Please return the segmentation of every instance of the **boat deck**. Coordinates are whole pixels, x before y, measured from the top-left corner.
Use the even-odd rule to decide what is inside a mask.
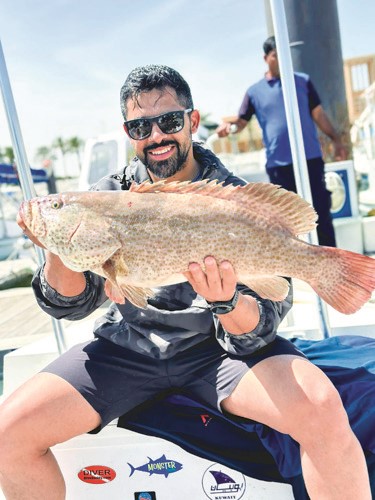
[[[18,348],[40,339],[43,337],[51,335],[52,327],[51,317],[41,310],[37,304],[33,293],[30,287],[23,287],[19,288],[12,288],[8,290],[0,290],[0,351],[14,349]],[[64,330],[73,326],[77,327],[81,321],[85,323],[86,319],[85,320],[70,322],[72,321],[61,320],[62,325]],[[98,317],[104,313],[107,305],[104,305],[93,313],[90,318]]]

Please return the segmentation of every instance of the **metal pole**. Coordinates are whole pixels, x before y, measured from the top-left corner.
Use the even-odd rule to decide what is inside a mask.
[[[19,175],[20,183],[23,194],[25,200],[28,200],[36,196],[30,168],[27,158],[13,96],[6,66],[2,45],[0,39],[0,82],[3,100],[8,122],[9,129],[17,163],[17,170]],[[61,323],[53,317],[52,323],[59,354],[66,351],[66,344]],[[45,259],[43,249],[35,245],[39,265],[43,265]]]
[[[283,95],[292,156],[293,166],[297,190],[301,197],[302,197],[312,205],[312,199],[304,145],[295,83],[289,44],[287,25],[283,0],[270,0],[272,18],[275,35],[280,73],[283,89]],[[317,305],[319,312],[322,333],[325,338],[329,337],[330,333],[328,315],[326,304],[317,295]],[[309,243],[314,244],[318,244],[318,239],[316,230],[307,235]]]
[[[294,44],[291,53],[293,65],[295,71],[307,73],[310,77],[322,101],[322,105],[349,151],[351,150],[350,127],[346,95],[338,11],[337,0],[284,0],[285,13],[287,21],[289,38],[291,42],[304,41],[298,45]],[[322,145],[324,156],[328,161],[334,161],[334,155],[330,142],[319,129],[318,133],[322,141]]]

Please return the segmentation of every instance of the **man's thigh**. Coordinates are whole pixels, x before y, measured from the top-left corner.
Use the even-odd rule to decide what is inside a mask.
[[[214,338],[190,350],[189,356],[177,355],[170,364],[169,372],[172,383],[176,386],[187,390],[192,396],[222,411],[222,402],[233,393],[250,370],[254,370],[266,360],[284,356],[306,359],[304,355],[291,341],[276,335],[275,340],[270,344],[250,355],[240,357],[225,352]],[[246,384],[247,391],[246,398],[251,400],[256,393],[256,387],[252,388],[251,384]]]
[[[100,427],[104,427],[111,421],[133,409],[140,404],[145,402],[164,390],[168,390],[170,387],[164,361],[153,359],[128,350],[103,339],[95,339],[95,340],[74,346],[61,356],[46,367],[43,371],[51,374],[58,375],[74,387],[100,416],[101,422]]]
[[[310,412],[315,404],[319,405],[319,400],[324,401],[325,396],[336,392],[327,376],[316,366],[305,358],[292,355],[281,355],[266,359],[251,368],[242,378],[229,397],[222,402],[222,408],[231,413],[261,422],[281,432],[290,434],[296,424],[305,422],[306,413]]]
[[[75,388],[58,376],[48,373],[38,373],[22,385],[4,401],[0,407],[0,418],[3,435],[9,437],[16,449],[18,441],[27,453],[30,449],[44,450],[57,443],[65,441],[77,435],[88,432],[100,424],[100,416],[87,402]]]

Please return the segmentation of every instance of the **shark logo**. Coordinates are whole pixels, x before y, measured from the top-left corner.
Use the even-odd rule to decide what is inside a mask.
[[[149,462],[139,467],[135,467],[129,463],[128,464],[131,470],[129,478],[135,471],[148,472],[149,475],[156,474],[163,475],[167,478],[169,474],[176,472],[182,469],[183,467],[181,463],[166,458],[164,453],[159,459],[153,460],[148,456]]]
[[[246,484],[245,477],[241,473],[219,464],[215,463],[210,466],[205,472],[202,479],[202,483],[203,491],[210,500],[224,500],[228,499],[233,500],[240,500],[244,496],[246,489]]]

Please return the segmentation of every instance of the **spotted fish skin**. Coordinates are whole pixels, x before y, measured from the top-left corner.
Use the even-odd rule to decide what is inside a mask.
[[[67,267],[76,271],[90,270],[105,277],[107,296],[121,304],[127,299],[139,307],[145,307],[148,298],[153,296],[152,288],[187,281],[184,275],[190,262],[203,263],[205,257],[212,254],[219,262],[226,259],[234,265],[238,279],[263,297],[278,301],[287,296],[289,285],[283,276],[301,279],[309,284],[331,306],[346,314],[354,313],[369,300],[375,287],[375,260],[370,257],[340,249],[308,244],[298,236],[315,229],[317,216],[313,208],[296,194],[269,183],[251,183],[245,186],[224,186],[216,182],[165,182],[136,184],[128,191],[74,192],[35,198],[22,204],[19,213],[25,224],[46,248],[59,256]]]

